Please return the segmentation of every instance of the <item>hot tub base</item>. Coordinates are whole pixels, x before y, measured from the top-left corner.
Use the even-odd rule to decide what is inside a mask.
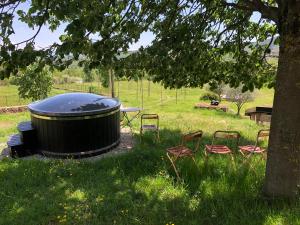
[[[66,153],[51,152],[49,151],[40,150],[40,153],[45,156],[53,158],[83,158],[90,157],[102,154],[107,152],[116,147],[120,144],[120,139],[108,146],[106,146],[100,149],[84,151],[84,152]]]

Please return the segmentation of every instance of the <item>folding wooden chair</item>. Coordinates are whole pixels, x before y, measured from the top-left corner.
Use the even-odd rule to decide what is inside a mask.
[[[264,140],[269,138],[269,136],[270,130],[268,129],[261,129],[263,130],[259,130],[257,136],[256,140],[255,145],[251,145],[239,146],[239,152],[244,156],[247,158],[254,154],[261,154],[264,159],[266,159],[266,149],[260,146],[260,142]]]
[[[194,162],[197,167],[197,165],[195,159],[195,155],[199,148],[200,143],[203,133],[201,130],[198,131],[186,134],[182,136],[181,144],[177,146],[173,147],[167,149],[167,156],[171,163],[178,178],[179,180],[180,178],[180,177],[177,169],[175,163],[177,160],[186,157],[191,157]],[[194,149],[195,150],[191,150],[191,149],[187,147],[187,143],[189,142],[196,142]]]
[[[236,131],[216,131],[213,136],[213,139],[211,145],[205,145],[205,152],[206,160],[207,160],[209,155],[212,154],[230,155],[231,158],[234,163],[233,152],[227,145],[216,144],[216,143],[218,140],[216,139],[226,139],[227,141],[232,140],[233,140],[237,148],[239,141],[240,137],[240,133]]]
[[[157,141],[159,142],[160,139],[159,134],[159,116],[156,114],[142,114],[141,117],[140,135],[140,137],[142,142],[142,136],[145,131],[152,131],[156,132]],[[149,121],[150,120],[154,120],[155,122],[151,124],[146,124],[145,121]]]

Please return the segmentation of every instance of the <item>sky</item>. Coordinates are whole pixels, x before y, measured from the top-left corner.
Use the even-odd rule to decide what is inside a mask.
[[[43,26],[40,32],[36,38],[35,40],[36,48],[43,48],[47,47],[51,45],[55,42],[60,44],[59,37],[59,36],[63,34],[66,26],[65,24],[62,24],[58,29],[53,32],[46,26]],[[31,37],[35,34],[35,30],[28,28],[28,26],[20,21],[16,17],[14,21],[13,25],[15,32],[15,34],[11,36],[13,43],[17,43],[25,40]],[[139,49],[141,46],[145,47],[148,45],[150,45],[155,36],[154,36],[152,32],[146,32],[142,33],[140,38],[138,42],[134,43],[129,46],[129,50],[131,51]],[[254,13],[251,19],[255,21],[256,21],[260,18],[260,14],[258,13]],[[21,5],[20,8],[21,9],[25,10],[29,7],[28,2]]]
[[[43,48],[47,47],[51,45],[55,42],[60,44],[59,36],[63,34],[66,26],[66,24],[62,24],[58,29],[53,32],[46,26],[43,26],[41,30],[35,40],[36,49],[37,48]],[[22,22],[18,20],[18,16],[16,14],[16,16],[13,23],[15,34],[11,36],[13,43],[16,43],[21,42],[31,37],[35,34],[36,30],[37,29],[34,30],[28,27],[27,24]],[[130,45],[129,48],[130,51],[136,50],[140,48],[141,46],[145,47],[150,44],[151,44],[152,40],[154,40],[154,36],[152,32],[146,32],[142,33],[139,41]],[[17,8],[25,11],[29,8],[29,4],[30,3],[26,2],[22,4]]]

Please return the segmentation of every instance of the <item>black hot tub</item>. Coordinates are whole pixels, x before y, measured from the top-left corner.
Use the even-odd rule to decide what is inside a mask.
[[[44,100],[32,103],[28,107],[31,113],[31,119],[32,125],[36,132],[38,151],[48,156],[57,157],[85,157],[100,154],[109,150],[119,144],[120,138],[120,104],[118,100],[98,95],[86,93],[67,93],[48,98]]]

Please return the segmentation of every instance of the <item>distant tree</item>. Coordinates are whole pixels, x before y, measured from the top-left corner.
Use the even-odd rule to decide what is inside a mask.
[[[90,82],[94,81],[94,78],[91,70],[86,64],[83,68],[84,75],[83,76],[83,81],[86,82]]]
[[[244,92],[242,91],[242,87],[234,88],[226,87],[223,92],[226,96],[226,100],[233,102],[237,107],[237,115],[240,115],[240,111],[244,104],[246,103],[254,100],[254,93],[249,91]]]
[[[39,64],[35,63],[31,65],[27,67],[27,68],[24,72],[20,72],[20,77],[19,75],[16,79],[16,83],[18,86],[19,96],[23,98],[29,98],[33,100],[37,100],[42,99],[47,97],[51,90],[53,82],[52,80],[52,76],[49,70],[45,67],[40,67]]]
[[[109,75],[108,70],[103,69],[105,68],[99,68],[97,69],[96,70],[96,74],[103,87],[108,88],[109,86],[109,81],[110,83],[109,77]]]
[[[222,96],[224,93],[226,86],[224,83],[219,83],[217,84],[211,84],[208,86],[207,87],[208,90],[216,94],[217,96],[218,94],[218,99],[221,103],[222,97]]]

